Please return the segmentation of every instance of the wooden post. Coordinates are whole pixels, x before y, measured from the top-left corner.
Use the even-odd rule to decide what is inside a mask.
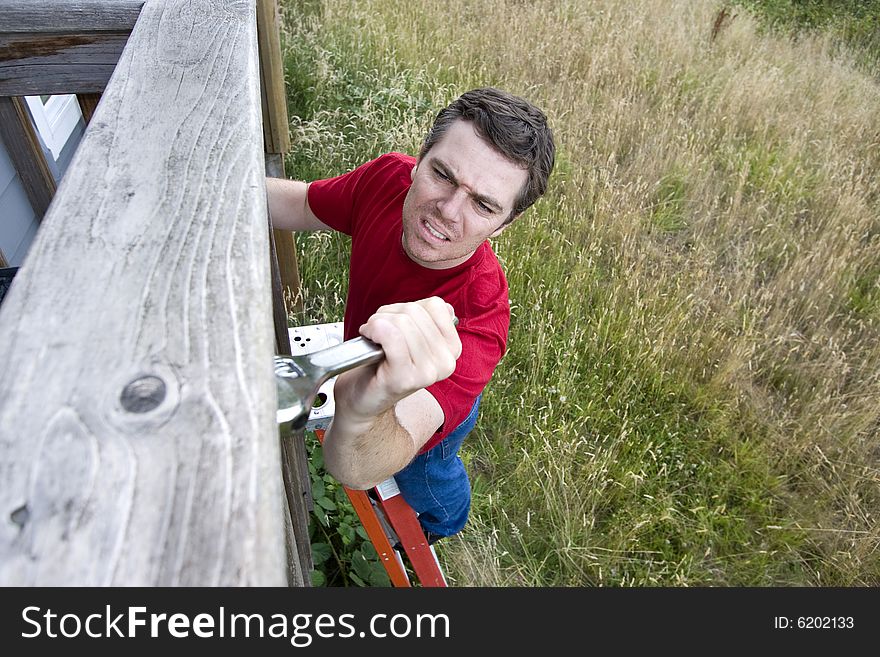
[[[283,154],[288,152],[290,148],[289,130],[283,65],[281,51],[277,0],[257,0],[257,15],[260,61],[265,146],[267,153]]]
[[[38,137],[31,121],[30,115],[23,98],[10,98],[0,96],[0,137],[6,146],[7,151],[20,177],[27,196],[37,218],[41,221],[56,191],[56,183],[47,162]]]
[[[285,319],[288,311],[302,313],[302,303],[301,286],[296,253],[295,234],[291,231],[273,230],[273,236],[275,252],[275,261],[279,269],[281,286],[278,291],[278,299],[275,303],[280,303],[284,309]],[[266,170],[267,176],[284,179],[283,156],[279,154],[266,154]]]
[[[16,281],[0,312],[0,448],[0,586],[282,585],[287,581],[275,391],[266,200],[254,4],[215,0],[148,0]],[[295,584],[305,579],[294,557],[290,567]]]
[[[277,0],[257,0],[257,22],[259,39],[262,103],[266,176],[285,178],[283,157],[290,147],[283,65],[281,52]],[[307,578],[313,566],[308,532],[309,514],[312,505],[311,484],[303,432],[293,432],[286,427],[281,430],[280,443],[286,500],[291,520],[289,527],[294,543],[298,548],[298,557],[304,574]],[[300,281],[293,232],[270,230],[271,254],[276,341],[278,353],[291,354],[287,325],[288,310],[301,311]]]
[[[308,467],[308,456],[305,446],[305,437],[302,431],[293,431],[288,424],[280,428],[280,445],[282,457],[282,470],[285,493],[285,507],[289,515],[289,522],[286,528],[290,533],[297,550],[298,559],[304,574],[310,573],[313,568],[309,530],[309,513],[313,508],[310,473]],[[274,234],[279,231],[271,231],[271,221],[269,235],[272,267],[273,307],[276,341],[277,354],[292,355],[287,318],[281,294],[281,279],[276,257]]]
[[[85,124],[88,125],[96,109],[102,95],[98,93],[94,93],[92,94],[77,94],[77,99]]]
[[[280,27],[277,0],[257,0],[257,16],[260,52],[264,138],[267,163],[267,176],[285,178],[283,155],[290,150],[289,124],[283,63],[281,54]],[[275,231],[274,236],[276,253],[280,271],[285,308],[298,313],[302,310],[299,275],[294,236],[290,231]]]
[[[295,234],[290,231],[274,231],[279,269],[282,282],[282,297],[287,308],[294,313],[302,313],[303,309],[302,300],[301,284],[296,253]]]

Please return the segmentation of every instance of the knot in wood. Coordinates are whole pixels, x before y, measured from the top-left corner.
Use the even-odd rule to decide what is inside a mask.
[[[146,413],[158,407],[166,397],[166,384],[161,378],[151,375],[146,375],[135,379],[125,386],[120,397],[121,404],[124,409],[133,413]]]

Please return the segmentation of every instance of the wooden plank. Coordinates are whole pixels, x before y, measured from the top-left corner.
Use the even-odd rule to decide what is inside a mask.
[[[72,93],[96,93],[102,91],[110,77],[143,5],[145,0],[0,0],[0,94],[9,96]]]
[[[254,4],[221,0],[149,0],[146,5],[12,290],[0,315],[0,449],[0,585],[282,585],[286,583],[280,457],[276,412],[266,210]]]
[[[285,83],[279,31],[280,25],[277,0],[257,0],[257,15],[261,73],[261,82],[264,124],[264,137],[266,153],[286,154],[290,149],[289,126]]]
[[[0,136],[13,163],[20,177],[29,201],[37,217],[41,220],[48,208],[56,191],[56,183],[46,160],[24,99],[4,97],[0,96]]]
[[[304,431],[292,431],[288,426],[281,430],[280,439],[284,492],[292,528],[292,541],[295,552],[288,554],[289,562],[294,563],[300,568],[302,585],[297,578],[297,585],[308,587],[311,583],[311,571],[313,567],[309,534],[309,511],[306,505],[311,501],[310,481],[306,463],[305,481],[298,467],[300,463],[297,459],[298,445],[302,445],[304,451]],[[310,486],[307,492],[302,489],[303,480]]]
[[[308,470],[307,456],[302,435],[300,433],[298,445],[293,439],[298,437],[286,426],[280,428],[280,448],[282,456],[282,470],[284,490],[284,514],[289,580],[292,586],[311,586],[310,572],[313,568],[308,524],[311,499],[311,483]],[[267,214],[272,284],[272,301],[276,354],[291,355],[291,350],[287,318],[283,297],[280,274],[278,269],[271,221]]]
[[[285,302],[290,311],[296,313],[301,313],[303,308],[302,304],[301,285],[296,254],[295,235],[292,231],[283,231],[273,230],[282,285]]]
[[[282,456],[282,466],[285,495],[285,508],[288,514],[285,528],[295,550],[288,552],[288,558],[298,562],[305,581],[297,581],[297,586],[306,586],[311,584],[310,573],[313,568],[309,531],[309,513],[313,507],[308,460],[303,431],[295,432],[288,426],[283,426],[280,432],[280,445]],[[271,271],[272,277],[272,299],[276,346],[276,353],[288,355],[292,354],[280,273],[278,269],[274,235],[277,231],[271,230],[271,220],[266,216],[269,229]]]
[[[0,33],[0,95],[11,96],[76,93],[84,92],[95,93],[104,90],[128,39],[128,33],[99,33],[43,33],[27,35]]]
[[[268,224],[268,231],[270,246],[270,260],[271,272],[273,319],[275,335],[276,354],[292,355],[289,336],[287,314],[284,302],[280,273],[278,266],[274,235],[275,231],[271,229],[271,220],[267,216]]]
[[[100,102],[101,94],[97,93],[91,94],[77,94],[77,100],[86,126],[90,122],[99,102]]]
[[[298,556],[297,541],[294,532],[292,516],[290,510],[287,497],[284,494],[282,497],[286,554],[288,555],[288,585],[292,587],[311,586],[311,572],[302,567],[302,564],[297,557]]]
[[[0,0],[0,32],[34,33],[45,32],[130,32],[132,31],[145,0]]]

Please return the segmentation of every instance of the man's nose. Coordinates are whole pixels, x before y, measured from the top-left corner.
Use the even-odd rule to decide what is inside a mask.
[[[453,191],[438,203],[438,208],[444,220],[452,222],[456,222],[461,220],[468,200],[467,192],[461,189]]]

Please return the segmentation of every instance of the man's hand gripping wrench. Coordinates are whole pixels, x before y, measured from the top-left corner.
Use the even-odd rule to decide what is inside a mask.
[[[292,428],[298,431],[305,427],[316,395],[320,387],[329,379],[353,368],[376,363],[384,359],[384,350],[378,345],[365,337],[358,337],[315,352],[296,356],[278,356],[274,357],[278,399],[277,424],[292,422]],[[458,325],[458,318],[453,318],[454,325]]]

